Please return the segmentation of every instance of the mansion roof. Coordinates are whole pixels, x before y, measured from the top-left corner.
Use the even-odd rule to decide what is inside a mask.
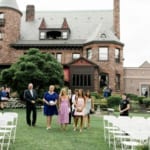
[[[26,15],[24,11],[21,22],[21,34],[20,41],[17,42],[16,45],[27,44],[38,44],[45,45],[43,44],[53,45],[58,44],[62,45],[69,44],[67,45],[78,44],[83,44],[88,43],[94,41],[99,41],[107,42],[105,41],[113,42],[111,41],[116,42],[120,44],[122,44],[119,40],[114,34],[113,27],[113,10],[100,10],[102,11],[96,10],[92,10],[88,11],[41,11],[35,12],[35,17],[34,21],[27,22],[25,18],[26,18]],[[65,40],[39,40],[39,31],[40,25],[43,19],[44,19],[45,22],[48,29],[57,29],[61,28],[64,18],[66,18],[68,24],[70,29],[70,35],[69,39]]]
[[[20,13],[22,12],[20,11],[17,3],[16,0],[0,0],[0,7],[3,8],[1,7],[7,8],[11,8],[19,12]]]
[[[3,8],[11,8],[17,11],[22,14],[21,20],[20,33],[20,38],[17,42],[12,44],[14,46],[40,45],[43,46],[47,45],[48,46],[52,45],[53,46],[57,44],[60,45],[81,45],[93,42],[111,42],[123,45],[115,34],[114,27],[114,21],[113,10],[96,10],[74,11],[35,11],[33,5],[27,5],[33,7],[33,11],[29,16],[29,17],[34,16],[32,21],[28,21],[26,18],[30,10],[25,11],[27,12],[21,12],[18,7],[16,0],[0,0],[0,7]],[[40,36],[40,30],[44,30],[44,29],[56,31],[60,31],[60,29],[68,29],[69,33],[69,37],[66,39],[47,39],[41,40],[39,36]]]

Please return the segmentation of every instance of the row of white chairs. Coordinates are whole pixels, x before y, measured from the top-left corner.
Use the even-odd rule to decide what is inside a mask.
[[[18,114],[14,112],[7,112],[1,113],[0,111],[0,150],[3,150],[5,148],[8,150],[9,150],[10,144],[15,142],[16,136],[16,131],[18,119]]]
[[[104,137],[106,141],[108,141],[109,146],[110,148],[112,144],[113,145],[113,149],[115,150],[118,148],[122,150],[127,150],[131,149],[132,150],[136,148],[137,146],[141,146],[145,144],[145,143],[148,144],[148,140],[150,136],[150,118],[138,117],[119,116],[119,117],[109,115],[105,115],[104,117],[103,115],[104,133]]]

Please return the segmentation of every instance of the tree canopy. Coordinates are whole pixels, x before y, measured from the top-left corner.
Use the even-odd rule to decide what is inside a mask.
[[[21,56],[17,62],[11,65],[11,67],[7,69],[4,69],[1,73],[1,77],[2,83],[7,85],[11,87],[13,90],[18,92],[20,96],[22,93],[23,95],[23,91],[27,88],[28,84],[29,83],[33,83],[35,89],[38,90],[39,96],[42,96],[43,92],[49,89],[47,89],[50,84],[62,86],[63,84],[63,69],[62,65],[58,62],[57,61],[51,54],[45,53],[40,52],[40,50],[35,48],[32,48],[28,50],[28,51],[25,55]]]

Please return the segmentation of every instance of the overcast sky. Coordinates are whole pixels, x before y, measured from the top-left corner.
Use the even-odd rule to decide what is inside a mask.
[[[120,15],[121,23],[120,21],[121,33],[121,42],[125,44],[124,51],[124,66],[127,67],[139,67],[144,61],[148,61],[150,64],[150,0],[120,0],[121,6],[120,5],[121,10]],[[108,9],[112,9],[113,7],[113,0],[17,0],[20,10],[25,10],[27,4],[34,4],[36,10],[95,10]]]

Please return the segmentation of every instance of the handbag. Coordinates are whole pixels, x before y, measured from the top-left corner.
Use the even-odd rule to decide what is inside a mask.
[[[92,109],[90,109],[90,114],[94,114],[94,110]]]
[[[71,115],[74,117],[75,110],[74,108],[71,112]]]

